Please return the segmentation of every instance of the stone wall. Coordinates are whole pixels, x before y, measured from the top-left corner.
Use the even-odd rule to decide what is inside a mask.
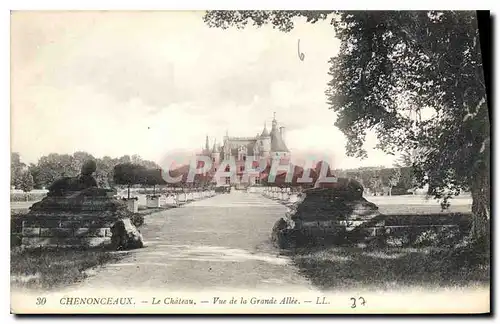
[[[84,246],[93,247],[105,245],[111,242],[111,226],[117,221],[117,217],[96,217],[96,215],[91,213],[77,215],[66,213],[60,213],[55,215],[47,216],[27,215],[23,217],[22,226],[22,245],[26,247],[37,247],[41,246],[48,247],[67,247]]]

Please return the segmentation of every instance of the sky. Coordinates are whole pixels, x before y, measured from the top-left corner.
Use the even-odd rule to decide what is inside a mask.
[[[328,80],[329,59],[337,53],[339,45],[329,20],[312,25],[300,19],[292,32],[284,33],[267,26],[259,28],[249,26],[245,30],[208,28],[202,20],[203,12],[24,12],[11,15],[11,150],[20,153],[23,162],[30,163],[49,153],[69,153],[87,151],[97,157],[139,154],[144,159],[160,161],[173,152],[184,151],[200,151],[208,134],[211,145],[216,138],[219,144],[226,132],[231,136],[253,136],[262,131],[264,124],[270,129],[274,111],[280,126],[285,126],[285,141],[293,156],[302,158],[311,154],[328,156],[334,168],[353,168],[361,166],[392,166],[395,158],[373,149],[376,143],[375,137],[369,132],[366,145],[369,157],[364,160],[345,157],[345,137],[334,125],[336,114],[327,108],[325,92]],[[298,39],[301,51],[305,56],[303,61],[298,58]]]

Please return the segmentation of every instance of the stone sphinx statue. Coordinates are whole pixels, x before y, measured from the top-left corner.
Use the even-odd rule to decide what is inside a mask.
[[[106,198],[110,195],[107,189],[98,188],[97,183],[92,175],[96,170],[96,162],[93,160],[89,160],[84,163],[78,176],[74,177],[63,177],[53,182],[48,189],[49,191],[44,199],[32,205],[30,210],[39,212],[42,211],[54,210],[59,211],[77,211],[85,207],[84,205],[93,202],[85,202],[86,198]]]
[[[90,188],[98,188],[97,183],[95,179],[92,175],[96,170],[96,162],[93,160],[87,160],[83,165],[81,169],[81,173],[75,177],[63,177],[55,181],[48,189],[49,191],[47,195],[50,196],[64,196],[69,193],[78,192]]]

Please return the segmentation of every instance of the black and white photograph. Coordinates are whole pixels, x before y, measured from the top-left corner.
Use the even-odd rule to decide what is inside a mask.
[[[12,314],[490,314],[491,212],[490,135],[491,115],[489,45],[489,11],[290,10],[120,11],[13,11],[10,15],[10,299]]]

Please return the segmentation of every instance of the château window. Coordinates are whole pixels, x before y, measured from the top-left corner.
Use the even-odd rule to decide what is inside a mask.
[[[246,161],[246,157],[247,156],[243,155],[243,161]]]
[[[225,182],[226,184],[230,184],[230,177],[226,177]]]
[[[260,184],[260,177],[256,177],[255,180],[255,184]]]

